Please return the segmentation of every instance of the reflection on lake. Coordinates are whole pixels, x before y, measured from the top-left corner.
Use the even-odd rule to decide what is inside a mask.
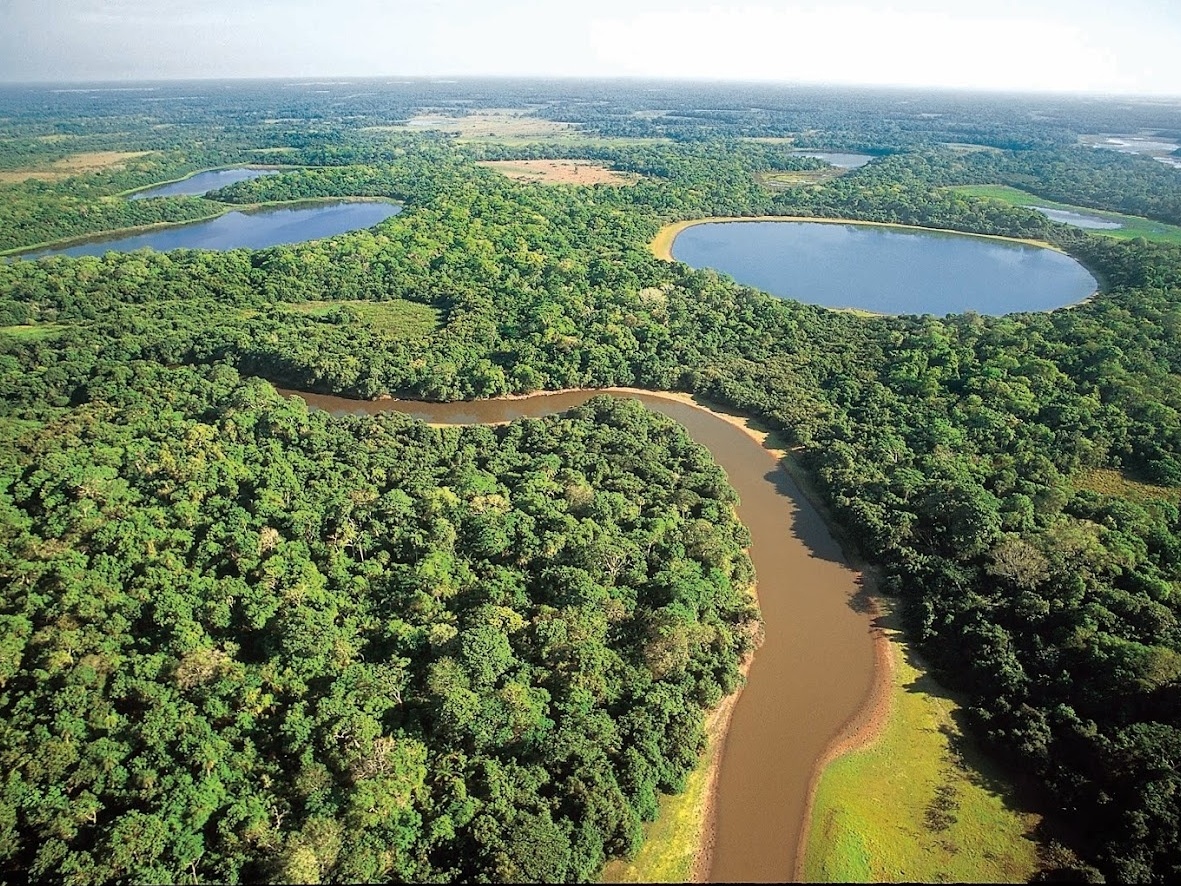
[[[61,249],[43,250],[21,256],[27,259],[51,255],[102,255],[109,251],[127,252],[146,247],[160,251],[182,248],[225,250],[244,248],[256,249],[317,239],[373,226],[401,211],[401,206],[386,202],[340,202],[308,206],[266,209],[248,213],[235,211],[204,221],[131,235],[90,241]]]
[[[946,314],[967,311],[997,315],[1019,311],[1048,310],[1079,302],[1097,290],[1096,280],[1073,257],[1051,250],[1003,240],[925,230],[837,223],[761,221],[699,224],[686,229],[674,239],[672,257],[698,268],[714,268],[774,295],[833,308],[856,308],[885,314],[918,313]]]
[[[1054,221],[1086,229],[1111,230],[1123,228],[1123,224],[1097,216],[1078,213],[1070,211],[1038,206],[1029,206]]]
[[[797,155],[820,159],[835,167],[843,169],[851,169],[858,168],[867,164],[874,158],[870,155],[855,153],[812,151],[794,151]]]
[[[280,170],[249,168],[236,168],[234,169],[216,170],[199,173],[183,180],[140,191],[131,195],[130,199],[135,200],[158,197],[179,196],[197,196],[239,182],[275,174]]]

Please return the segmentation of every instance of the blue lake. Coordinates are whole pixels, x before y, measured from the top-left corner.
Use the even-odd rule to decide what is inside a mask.
[[[234,183],[253,179],[268,175],[276,174],[279,170],[248,168],[236,168],[203,172],[180,181],[158,186],[132,194],[129,199],[136,200],[156,197],[177,196],[198,196]]]
[[[1058,308],[1079,302],[1097,291],[1096,279],[1069,255],[1029,245],[981,237],[924,230],[836,223],[770,221],[705,223],[687,228],[674,239],[672,257],[697,268],[715,268],[742,283],[781,297],[832,308],[856,308],[883,314],[943,314],[971,311],[993,315]]]
[[[162,251],[181,248],[224,250],[243,248],[259,249],[271,246],[302,242],[371,227],[401,211],[401,206],[386,202],[342,202],[264,209],[251,212],[231,212],[213,219],[131,235],[89,240],[69,247],[22,254],[21,258],[36,258],[50,255],[93,256],[112,251],[125,252],[146,248]]]

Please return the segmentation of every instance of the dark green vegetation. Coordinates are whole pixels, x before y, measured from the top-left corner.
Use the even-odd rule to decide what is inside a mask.
[[[332,392],[453,399],[583,385],[627,384],[694,391],[758,416],[792,441],[840,524],[903,599],[914,636],[945,679],[969,693],[972,731],[1014,769],[1030,773],[1086,861],[1080,872],[1136,881],[1181,875],[1181,516],[1174,496],[1104,494],[1084,482],[1098,468],[1171,489],[1181,484],[1181,247],[1091,236],[1026,209],[957,194],[948,186],[1000,182],[1071,204],[1181,222],[1181,174],[1149,159],[1072,147],[1079,133],[1181,129],[1179,109],[1160,105],[704,87],[565,86],[536,110],[603,136],[672,136],[668,144],[507,147],[362,130],[402,120],[416,108],[509,107],[540,99],[524,83],[299,90],[255,85],[151,105],[134,96],[0,94],[0,167],[77,150],[154,150],[122,171],[0,188],[0,249],[102,229],[121,213],[205,212],[203,198],[146,199],[114,212],[120,191],[220,163],[282,162],[307,167],[223,189],[224,204],[332,196],[386,196],[405,201],[406,212],[371,231],[258,252],[135,254],[0,265],[0,391],[4,392],[0,507],[0,762],[4,868],[91,882],[100,879],[592,878],[605,853],[628,853],[658,789],[676,789],[700,742],[700,711],[734,685],[737,656],[748,646],[741,540],[718,472],[676,432],[632,407],[597,404],[566,419],[505,429],[437,432],[401,419],[330,419],[277,400],[250,375]],[[1107,285],[1094,302],[1051,315],[864,318],[776,300],[713,274],[655,261],[645,244],[668,219],[760,213],[849,217],[1045,239],[1081,258]],[[473,161],[562,154],[642,175],[634,188],[517,185]],[[883,158],[824,184],[774,192],[758,184],[766,173],[814,168],[782,146],[744,138],[795,135],[813,147],[867,149]],[[322,301],[418,304],[441,319],[412,339],[382,321],[386,308],[306,309]],[[954,141],[1002,149],[963,154],[941,146]]]

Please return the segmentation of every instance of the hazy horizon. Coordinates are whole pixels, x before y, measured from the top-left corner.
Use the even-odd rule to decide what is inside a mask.
[[[472,0],[420,0],[414,3],[340,0],[333,9],[305,0],[0,0],[7,27],[0,34],[0,83],[11,85],[219,80],[428,79],[512,78],[707,81],[1006,92],[1181,97],[1181,10],[1174,0],[1128,0],[1117,9],[1097,0],[995,0],[987,6],[944,0],[742,2],[724,6],[712,0],[604,0],[592,6],[511,0],[490,5]]]

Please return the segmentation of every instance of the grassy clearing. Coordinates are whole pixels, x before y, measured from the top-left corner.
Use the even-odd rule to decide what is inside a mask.
[[[45,323],[38,324],[19,325],[0,327],[0,334],[28,341],[45,340],[56,336],[67,328],[65,324]]]
[[[849,170],[833,167],[818,170],[780,171],[758,174],[758,181],[766,187],[777,190],[805,185],[821,184],[840,176]]]
[[[375,331],[392,339],[412,339],[429,335],[439,328],[441,321],[440,311],[433,307],[403,300],[396,300],[379,302],[353,300],[349,301],[312,301],[288,304],[287,309],[313,317],[323,317],[344,307],[361,321]]]
[[[602,883],[685,883],[693,881],[693,868],[701,826],[701,811],[703,807],[709,767],[708,762],[701,765],[687,778],[685,791],[680,795],[661,797],[659,819],[646,827],[646,840],[633,861],[616,860],[605,866],[601,878]]]
[[[1091,469],[1075,477],[1075,485],[1078,489],[1087,490],[1101,494],[1116,496],[1140,503],[1163,500],[1181,504],[1181,487],[1167,487],[1138,481],[1120,471],[1112,469]]]
[[[80,153],[40,166],[0,172],[0,183],[17,183],[30,179],[54,181],[101,170],[119,167],[126,161],[147,155],[146,151],[132,152],[100,151]]]
[[[1181,228],[1149,219],[1047,200],[1019,189],[1001,185],[981,185],[977,186],[960,186],[953,188],[956,192],[970,196],[993,199],[1013,205],[1028,207],[1037,206],[1091,215],[1122,224],[1122,228],[1105,230],[1094,229],[1087,232],[1120,239],[1133,239],[1139,237],[1158,242],[1181,244]]]
[[[550,160],[527,160],[481,161],[477,164],[494,170],[514,180],[542,184],[573,184],[588,185],[599,184],[630,185],[639,180],[637,176],[621,173],[595,162],[566,159]]]
[[[1038,848],[1031,835],[1040,820],[1034,814],[1015,810],[990,765],[964,739],[957,722],[958,705],[949,693],[924,674],[924,668],[900,637],[896,616],[886,616],[894,667],[890,714],[880,737],[869,746],[840,757],[823,772],[816,794],[804,864],[805,882],[1026,882],[1038,869]]]

